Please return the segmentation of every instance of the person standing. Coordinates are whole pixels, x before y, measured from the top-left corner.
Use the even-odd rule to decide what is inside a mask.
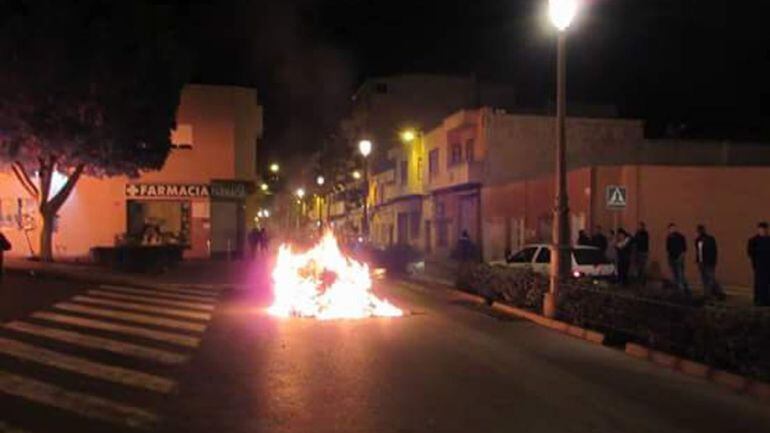
[[[580,230],[578,235],[577,244],[578,245],[584,246],[588,246],[592,245],[592,243],[591,239],[588,235],[585,230]]]
[[[714,236],[710,235],[706,230],[705,225],[698,225],[696,229],[697,237],[695,241],[696,255],[696,261],[700,274],[704,290],[704,295],[708,298],[714,297],[723,301],[726,297],[721,287],[716,279],[716,268],[718,255],[717,242]]]
[[[673,223],[668,224],[668,235],[666,241],[666,247],[668,259],[668,263],[673,277],[674,283],[680,291],[689,296],[691,295],[688,283],[685,276],[685,255],[687,250],[685,237],[679,232],[677,226]]]
[[[631,262],[631,256],[632,244],[630,235],[622,228],[620,228],[617,233],[617,241],[615,244],[617,262],[618,280],[621,285],[626,286],[629,280],[628,276]]]
[[[249,232],[248,237],[248,242],[250,250],[251,257],[252,259],[256,257],[257,251],[260,241],[259,239],[260,235],[260,231],[257,227],[253,227]]]
[[[633,242],[635,249],[634,264],[638,281],[642,286],[646,285],[647,279],[647,264],[649,257],[649,234],[646,228],[646,224],[644,222],[640,222],[637,230],[634,236]]]
[[[754,273],[754,304],[757,306],[770,306],[770,235],[768,232],[768,222],[760,222],[757,228],[757,234],[748,241],[748,254],[751,260]]]
[[[606,255],[607,245],[608,247],[608,241],[607,237],[603,234],[602,227],[597,225],[591,239],[591,244],[595,247],[599,249],[602,253]]]
[[[11,244],[2,232],[0,230],[0,282],[2,282],[4,271],[4,253],[12,248]]]

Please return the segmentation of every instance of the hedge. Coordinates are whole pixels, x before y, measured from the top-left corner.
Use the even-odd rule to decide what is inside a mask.
[[[611,288],[600,288],[587,281],[570,279],[561,285],[557,319],[576,325],[605,333],[617,343],[636,342],[652,348],[692,359],[722,369],[770,381],[770,313],[755,308],[740,308],[709,305],[692,300],[666,288],[638,290],[632,293],[621,292]],[[548,277],[527,270],[480,264],[465,264],[460,266],[457,279],[458,288],[476,293],[490,299],[504,302],[538,313],[542,313],[542,299],[548,288]]]

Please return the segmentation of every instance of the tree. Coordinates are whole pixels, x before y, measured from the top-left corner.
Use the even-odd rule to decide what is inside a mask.
[[[106,0],[67,1],[63,0],[8,0],[0,9],[0,93],[0,158],[11,163],[16,176],[27,191],[38,200],[42,223],[39,254],[43,261],[52,261],[53,226],[56,215],[84,174],[95,176],[136,175],[141,171],[161,168],[170,150],[170,132],[175,126],[175,115],[186,73],[186,58],[176,42],[170,12],[142,1],[119,2]],[[51,191],[52,177],[56,171],[68,177],[60,191]]]

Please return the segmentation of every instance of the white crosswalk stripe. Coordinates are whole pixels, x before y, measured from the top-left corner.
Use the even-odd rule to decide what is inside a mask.
[[[145,324],[154,325],[182,330],[200,332],[204,332],[206,328],[205,324],[184,321],[149,315],[119,311],[101,308],[97,308],[65,302],[66,303],[58,303],[53,306],[57,309],[70,312],[89,314],[97,316]]]
[[[188,310],[182,310],[174,308],[148,305],[139,303],[97,298],[89,296],[76,296],[71,300],[74,302],[119,308],[143,312],[155,313],[195,320],[209,321],[212,318],[210,313],[197,312]]]
[[[55,304],[50,310],[31,313],[30,320],[17,320],[0,325],[0,356],[6,365],[23,365],[19,363],[6,364],[5,361],[15,360],[27,365],[24,375],[0,369],[0,393],[37,404],[59,409],[77,416],[140,429],[152,428],[160,422],[160,417],[150,410],[112,399],[121,393],[101,394],[111,387],[124,387],[156,395],[167,395],[175,391],[179,385],[172,378],[157,374],[159,366],[180,365],[188,361],[190,356],[185,350],[197,348],[215,310],[219,293],[204,289],[168,288],[150,289],[114,286],[102,286]],[[70,381],[77,376],[80,382],[89,380],[101,384],[95,388],[68,389],[62,381]],[[13,426],[0,422],[0,433],[26,433]],[[71,376],[49,375],[53,370],[68,372]],[[124,367],[119,358],[131,359],[130,368]],[[81,389],[94,389],[95,396]],[[45,378],[34,377],[43,372]],[[148,367],[153,373],[145,371],[144,364]],[[100,354],[99,359],[88,359]],[[126,394],[124,398],[138,394]]]
[[[148,339],[190,348],[196,348],[200,343],[200,339],[196,337],[162,331],[146,328],[109,322],[81,317],[49,312],[36,312],[30,316],[36,319],[40,319],[56,323],[76,326],[80,328],[92,329],[127,335],[140,337]]]
[[[176,381],[142,372],[92,361],[86,359],[41,348],[14,340],[0,337],[0,353],[9,356],[24,360],[99,379],[124,385],[162,393],[168,393],[174,390],[176,386]]]
[[[137,428],[151,428],[159,423],[159,418],[149,411],[103,398],[66,390],[55,385],[13,374],[0,370],[0,392],[25,399],[34,402],[74,413],[89,418]]]
[[[155,292],[156,293],[161,293],[178,294],[192,296],[208,297],[215,298],[219,296],[219,292],[213,290],[193,289],[171,288],[155,288],[151,289],[147,289]],[[102,285],[99,287],[106,288],[125,288],[122,286],[106,285]]]
[[[156,290],[142,289],[112,286],[100,286],[100,290],[106,290],[112,292],[134,294],[143,295],[147,295],[163,299],[173,299],[200,302],[216,302],[216,296],[201,296],[177,294],[166,292],[160,292]]]
[[[5,328],[15,331],[44,338],[87,348],[101,350],[136,358],[148,360],[164,364],[182,364],[189,358],[182,354],[120,341],[112,339],[88,335],[76,332],[63,330],[19,321],[15,321],[4,325]]]
[[[194,310],[211,311],[215,309],[215,305],[208,303],[192,302],[169,300],[151,296],[136,295],[116,293],[100,290],[88,290],[88,295],[97,296],[121,300],[136,301],[144,302],[150,304],[185,308]]]

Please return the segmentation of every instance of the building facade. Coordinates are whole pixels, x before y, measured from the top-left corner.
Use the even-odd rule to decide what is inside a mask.
[[[184,88],[177,114],[177,128],[172,134],[172,148],[162,170],[143,173],[137,178],[116,177],[106,178],[82,177],[68,200],[59,212],[54,233],[54,251],[56,256],[74,258],[87,257],[93,247],[114,245],[127,242],[144,243],[174,243],[186,246],[186,257],[206,257],[239,253],[242,249],[247,227],[255,214],[258,205],[254,185],[257,175],[257,146],[262,133],[262,112],[255,89],[225,86],[189,85]],[[40,224],[35,201],[29,198],[9,169],[0,172],[0,219],[4,232],[14,245],[11,255],[22,256],[36,255]]]
[[[374,207],[372,241],[378,245],[409,244],[436,260],[448,259],[463,231],[478,245],[485,260],[501,260],[507,250],[515,250],[526,243],[551,241],[554,198],[553,165],[555,128],[551,116],[512,114],[489,108],[456,111],[431,130],[418,134],[414,141],[394,147],[389,153],[390,167],[372,177],[370,199]],[[770,146],[757,143],[699,142],[679,140],[646,140],[640,120],[608,118],[569,117],[567,127],[570,224],[573,243],[579,231],[601,225],[606,232],[623,228],[633,232],[641,221],[647,223],[651,236],[650,272],[657,276],[668,276],[665,254],[666,225],[674,221],[689,240],[688,278],[698,281],[692,250],[696,224],[704,224],[718,238],[720,249],[719,277],[728,285],[749,286],[752,275],[745,251],[745,242],[753,233],[756,222],[770,219],[770,192],[749,185],[763,185],[770,176]],[[608,203],[610,191],[622,191],[622,203]]]

